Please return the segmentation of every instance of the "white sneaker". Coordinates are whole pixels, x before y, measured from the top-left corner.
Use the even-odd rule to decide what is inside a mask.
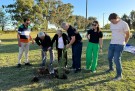
[[[92,73],[96,73],[96,71],[92,71]]]
[[[53,68],[50,72],[50,74],[54,74],[54,70]]]
[[[112,80],[117,81],[118,81],[122,79],[122,76],[117,76]]]

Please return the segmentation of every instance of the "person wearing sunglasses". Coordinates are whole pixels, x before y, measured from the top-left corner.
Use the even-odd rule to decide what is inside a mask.
[[[87,35],[88,40],[89,40],[86,51],[86,69],[92,71],[94,74],[96,71],[98,59],[99,49],[101,53],[102,51],[103,38],[102,40],[103,36],[101,29],[100,30],[98,21],[93,21],[92,25],[92,29],[88,30]]]
[[[130,29],[127,23],[119,18],[119,17],[116,13],[112,13],[108,16],[110,17],[108,18],[111,23],[110,25],[110,29],[112,33],[112,36],[108,51],[108,56],[109,66],[109,70],[105,71],[108,72],[106,73],[114,71],[113,64],[113,59],[115,63],[116,64],[116,68],[117,74],[115,78],[113,79],[116,80],[121,80],[122,78],[122,68],[121,61],[121,57],[124,47],[124,45],[128,42],[130,35]]]
[[[21,61],[23,53],[24,51],[25,53],[25,57],[26,61],[25,59],[25,65],[28,66],[32,66],[32,65],[29,61],[29,50],[30,42],[31,40],[33,45],[34,44],[34,40],[32,38],[30,34],[31,32],[30,22],[30,18],[24,18],[23,22],[24,20],[24,23],[20,26],[19,26],[17,35],[18,43],[19,48],[18,61],[17,67],[20,68],[21,66]]]

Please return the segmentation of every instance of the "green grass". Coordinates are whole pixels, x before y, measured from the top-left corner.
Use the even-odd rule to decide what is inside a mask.
[[[67,80],[53,79],[48,79],[42,78],[39,83],[31,83],[31,79],[32,79],[34,75],[34,71],[38,68],[41,61],[40,52],[40,48],[35,44],[30,46],[29,59],[33,65],[34,66],[30,67],[22,66],[20,69],[16,68],[18,52],[18,49],[16,37],[16,33],[7,34],[4,34],[0,35],[0,39],[2,40],[2,44],[0,44],[0,90],[5,91],[9,90],[12,91],[32,91],[74,91],[123,91],[135,91],[135,55],[128,53],[124,52],[122,57],[123,73],[123,78],[121,81],[117,81],[117,82],[112,80],[115,76],[116,71],[108,74],[104,73],[108,68],[107,54],[109,43],[110,40],[104,40],[103,53],[99,55],[99,59],[98,64],[97,73],[86,73],[85,70],[81,70],[83,72],[74,74],[73,72],[70,73]],[[82,68],[85,68],[85,52],[87,44],[87,42],[85,39],[83,44],[82,63]],[[68,49],[68,66],[71,66],[71,49]],[[134,43],[135,39],[130,39],[130,44],[135,45]],[[53,66],[57,67],[57,61],[55,61]],[[33,38],[34,37],[36,36],[36,32],[32,33]],[[23,56],[22,61],[22,62],[24,66],[24,58]],[[57,57],[57,53],[55,50],[55,54]],[[51,34],[52,37],[55,34]]]

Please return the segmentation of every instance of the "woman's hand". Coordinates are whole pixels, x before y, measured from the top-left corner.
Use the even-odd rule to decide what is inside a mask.
[[[100,53],[101,54],[103,50],[102,49],[101,47],[99,51]]]
[[[89,35],[88,33],[87,38],[90,39],[90,34]]]

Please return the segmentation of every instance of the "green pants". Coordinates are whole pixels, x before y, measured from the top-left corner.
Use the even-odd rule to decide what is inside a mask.
[[[99,48],[99,44],[89,42],[87,47],[86,54],[86,69],[94,71],[96,70],[98,59]]]

